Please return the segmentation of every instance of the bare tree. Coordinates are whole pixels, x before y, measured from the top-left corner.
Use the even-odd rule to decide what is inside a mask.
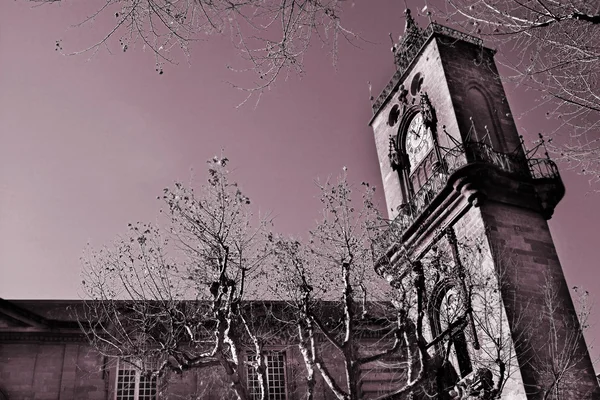
[[[320,186],[324,215],[305,242],[272,238],[278,278],[272,288],[289,302],[296,315],[298,342],[306,367],[307,399],[313,399],[317,376],[337,399],[379,399],[426,398],[448,399],[469,398],[494,399],[500,397],[507,382],[518,370],[515,348],[521,337],[510,330],[519,323],[524,333],[529,332],[523,321],[508,321],[501,296],[505,281],[494,267],[484,238],[474,238],[467,243],[458,242],[452,229],[438,232],[434,245],[414,259],[415,249],[404,248],[398,238],[397,227],[380,216],[372,202],[373,189],[366,183],[362,206],[353,206],[350,184],[343,177],[335,183],[328,182]],[[393,287],[387,289],[373,272],[373,264]],[[372,373],[379,374],[376,392],[370,387]]]
[[[174,189],[166,189],[162,198],[166,204],[164,226],[132,224],[128,235],[116,241],[115,245],[90,254],[85,260],[84,287],[89,298],[82,326],[94,348],[108,357],[117,357],[154,377],[194,369],[220,372],[238,399],[269,398],[265,343],[280,340],[283,335],[292,336],[300,349],[306,368],[306,398],[313,399],[318,379],[339,399],[395,398],[423,386],[430,387],[437,369],[437,360],[432,360],[433,345],[424,338],[426,307],[424,273],[420,263],[409,262],[413,279],[398,283],[391,292],[386,282],[375,274],[373,263],[380,251],[389,247],[389,225],[380,217],[372,201],[373,190],[367,184],[362,207],[353,207],[350,187],[345,177],[335,184],[327,183],[320,187],[324,207],[323,218],[305,243],[266,233],[264,222],[253,228],[248,199],[228,178],[225,157],[209,161],[209,179],[199,195],[177,183]],[[386,391],[368,392],[369,377],[383,371],[390,377]],[[251,393],[244,378],[249,367],[259,379],[260,393]],[[259,301],[266,297],[284,299],[278,312],[269,302]],[[261,292],[265,282],[277,282],[277,286]]]
[[[552,149],[569,165],[590,177],[592,183],[600,180],[600,79],[600,7],[596,0],[573,0],[569,1],[551,0],[524,1],[514,0],[449,0],[443,14],[464,29],[487,39],[500,50],[501,62],[511,72],[505,78],[538,92],[538,102],[531,107],[546,110],[546,116],[554,122],[554,129],[547,133],[552,139]]]
[[[492,373],[488,376],[493,378],[484,392],[482,398],[494,399],[499,398],[505,392],[505,388],[512,378],[517,378],[519,367],[516,350],[522,351],[528,344],[534,322],[526,320],[522,315],[507,315],[505,304],[517,301],[511,297],[508,275],[509,271],[518,270],[509,250],[496,248],[491,253],[488,242],[482,237],[473,237],[456,243],[456,250],[460,264],[465,273],[454,273],[453,280],[464,283],[464,290],[467,295],[468,307],[472,310],[469,314],[473,329],[465,330],[466,338],[474,343],[475,350],[470,353],[473,365],[480,369],[485,368]],[[458,383],[455,391],[459,398],[467,398],[474,382],[468,378]],[[528,308],[530,304],[521,304],[522,308]],[[454,261],[446,260],[447,265]],[[500,297],[503,292],[505,298]],[[508,390],[515,390],[514,386]]]
[[[567,399],[575,397],[585,398],[590,394],[585,392],[585,388],[581,391],[575,391],[571,382],[579,380],[577,366],[587,356],[578,350],[578,343],[584,338],[581,329],[568,329],[574,325],[586,326],[589,313],[589,308],[587,304],[587,292],[576,289],[577,299],[579,303],[579,314],[560,318],[562,305],[560,294],[550,277],[546,276],[542,285],[544,296],[544,306],[538,322],[549,328],[545,343],[550,357],[546,359],[537,358],[533,361],[537,367],[545,385],[541,389],[544,399]]]
[[[263,222],[253,226],[249,207],[250,201],[228,177],[226,158],[215,158],[209,162],[209,179],[199,196],[179,183],[172,189],[165,189],[162,198],[166,205],[166,221],[163,227],[146,224],[130,224],[130,231],[113,245],[91,254],[83,260],[85,264],[83,285],[88,298],[83,328],[94,348],[102,354],[128,362],[156,378],[170,371],[181,372],[196,368],[219,368],[237,397],[242,400],[251,398],[243,379],[249,364],[257,373],[260,389],[259,398],[266,398],[266,369],[262,352],[263,341],[274,333],[256,318],[257,312],[269,312],[243,302],[247,293],[253,291],[252,282],[265,255],[261,245]],[[257,356],[246,361],[239,356],[244,347]]]
[[[102,354],[128,362],[154,378],[200,368],[240,399],[269,399],[268,343],[286,343],[299,348],[306,374],[304,382],[296,387],[309,400],[317,398],[322,387],[339,400],[423,398],[452,399],[473,398],[498,399],[518,369],[515,350],[522,351],[537,331],[526,324],[549,325],[548,347],[552,363],[545,358],[519,359],[519,363],[531,363],[548,384],[544,393],[549,399],[566,390],[563,384],[572,374],[582,356],[575,352],[582,333],[568,327],[577,321],[559,321],[555,316],[562,303],[548,281],[539,321],[510,320],[503,305],[510,300],[503,271],[519,271],[518,265],[509,269],[510,252],[490,251],[484,236],[458,242],[452,227],[433,233],[434,240],[424,249],[406,248],[398,239],[397,225],[381,217],[372,201],[374,189],[365,183],[362,204],[355,206],[351,188],[345,176],[319,185],[323,207],[322,217],[304,242],[277,235],[268,230],[267,221],[255,220],[250,211],[250,202],[235,183],[229,182],[226,157],[209,160],[208,182],[198,194],[180,184],[163,192],[165,218],[161,225],[132,224],[128,233],[113,245],[86,256],[84,285],[88,298],[81,325],[94,348]],[[245,379],[250,370],[256,378],[252,388]]]
[[[372,202],[373,189],[366,183],[362,206],[353,206],[350,186],[345,175],[333,184],[330,180],[319,186],[323,205],[322,218],[305,243],[273,237],[273,252],[276,256],[279,279],[273,289],[290,302],[295,311],[300,348],[307,371],[307,399],[315,398],[314,389],[318,375],[336,399],[389,398],[408,392],[423,380],[426,362],[429,357],[421,330],[423,313],[416,309],[415,299],[403,292],[404,296],[398,295],[386,288],[387,283],[374,273],[373,264],[378,242],[376,238],[382,229],[387,227]],[[369,393],[364,386],[368,384],[369,372],[378,365],[395,369],[397,376],[390,379],[378,393]],[[417,298],[421,292],[417,290]]]
[[[175,51],[181,51],[185,56],[189,56],[193,42],[212,35],[230,35],[232,44],[244,61],[243,67],[231,70],[252,72],[255,78],[253,84],[246,87],[237,87],[248,92],[248,96],[261,93],[280,78],[289,74],[302,74],[304,57],[310,45],[317,43],[329,49],[335,65],[340,38],[352,42],[358,37],[341,24],[342,0],[143,0],[99,0],[96,10],[77,26],[85,25],[97,20],[104,22],[107,17],[115,22],[107,26],[106,32],[102,38],[87,48],[70,54],[90,53],[94,54],[102,48],[110,49],[113,41],[118,40],[122,51],[127,51],[137,46],[153,50],[156,60],[156,71],[161,75],[165,63],[176,62]],[[61,0],[29,0],[41,3],[54,3]],[[62,43],[58,40],[56,48],[62,51]]]
[[[527,278],[518,275],[521,269],[511,248],[496,245],[491,252],[485,239],[475,237],[458,244],[457,248],[460,252],[460,259],[465,271],[463,277],[477,337],[473,339],[473,331],[466,331],[468,339],[477,342],[477,350],[470,353],[473,364],[490,370],[496,384],[487,393],[489,399],[501,398],[512,377],[518,379],[519,367],[527,366],[536,372],[538,386],[526,388],[524,393],[535,394],[544,399],[590,398],[591,392],[589,386],[576,384],[581,380],[580,364],[587,358],[587,353],[580,348],[590,311],[589,292],[575,287],[577,312],[565,313],[565,293],[560,291],[556,280],[547,272],[541,272],[539,289],[543,299],[541,304],[525,302],[517,282]],[[509,315],[505,308],[507,304],[513,310]],[[457,396],[461,392],[459,383],[455,392]],[[521,354],[517,360],[517,350]],[[509,388],[509,395],[514,388]]]

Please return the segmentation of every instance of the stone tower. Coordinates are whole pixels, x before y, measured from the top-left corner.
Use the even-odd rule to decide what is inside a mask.
[[[589,355],[547,223],[565,191],[556,166],[549,158],[534,158],[522,145],[494,61],[494,51],[484,47],[480,39],[431,22],[425,30],[418,26],[407,9],[405,33],[392,49],[397,70],[381,94],[373,100],[373,128],[389,215],[396,236],[385,258],[378,263],[376,270],[395,286],[417,273],[423,280],[423,295],[420,304],[429,356],[437,360],[437,398],[491,398],[500,391],[506,399],[598,399],[600,394]]]

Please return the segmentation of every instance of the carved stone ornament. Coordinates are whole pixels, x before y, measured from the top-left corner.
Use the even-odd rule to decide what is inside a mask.
[[[416,23],[411,14],[410,9],[405,9],[405,18],[406,22],[403,36],[400,39],[400,43],[392,49],[395,51],[395,63],[398,69],[405,69],[416,55],[427,38],[424,34],[424,31]]]
[[[471,399],[490,400],[493,398],[493,374],[488,368],[480,368],[468,375],[456,384],[456,385],[449,393],[453,400]]]
[[[389,152],[388,156],[390,161],[390,163],[392,170],[396,171],[396,170],[400,169],[401,165],[400,164],[400,159],[396,144],[394,139],[392,135],[389,138]]]
[[[420,99],[420,111],[423,117],[423,121],[426,127],[434,130],[437,122],[436,118],[435,111],[428,96],[426,92],[422,92]]]
[[[408,103],[408,90],[403,86],[405,85],[400,85],[400,86],[398,89],[398,101],[403,105],[404,105],[405,110]]]

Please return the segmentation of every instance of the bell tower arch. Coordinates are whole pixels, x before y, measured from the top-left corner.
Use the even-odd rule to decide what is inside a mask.
[[[556,165],[548,158],[532,158],[522,145],[494,61],[494,51],[485,47],[480,39],[432,22],[425,28],[419,27],[407,9],[405,31],[393,49],[396,71],[388,84],[372,104],[373,114],[370,125],[373,129],[390,223],[397,241],[376,265],[377,272],[393,283],[408,278],[418,264],[427,278],[430,355],[444,360],[440,372],[449,368],[450,353],[456,360],[454,383],[503,381],[502,399],[600,399],[600,390],[547,223],[564,194],[564,187]],[[490,310],[482,299],[473,295],[473,283],[464,271],[470,268],[477,274],[490,273],[501,318],[494,323],[501,328],[506,327],[510,343],[501,349],[516,356],[511,361],[512,374],[505,371],[510,365],[491,355],[490,348],[499,347],[500,338],[486,332],[482,324]],[[442,249],[452,255],[448,263],[428,262],[431,253]],[[566,370],[558,385],[551,375],[561,367]],[[569,351],[568,369],[557,360]],[[453,398],[452,389],[444,388],[440,398]],[[461,314],[454,320],[447,317],[454,310]],[[447,384],[449,378],[438,378]]]

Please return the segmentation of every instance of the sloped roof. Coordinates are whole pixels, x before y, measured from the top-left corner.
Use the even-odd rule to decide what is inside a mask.
[[[61,341],[82,340],[84,337],[79,327],[73,307],[80,307],[84,304],[80,301],[40,300],[15,300],[11,301],[0,298],[0,341],[43,340]]]

